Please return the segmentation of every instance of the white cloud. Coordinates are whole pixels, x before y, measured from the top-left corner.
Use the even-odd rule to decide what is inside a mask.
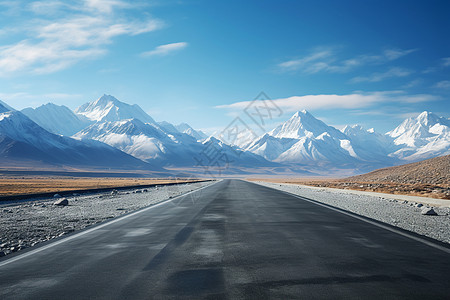
[[[387,49],[383,51],[383,53],[384,57],[390,61],[395,60],[399,58],[414,52],[418,50],[416,49],[409,49],[405,50],[399,49]]]
[[[370,64],[377,64],[384,63],[398,59],[413,52],[417,51],[417,49],[409,49],[405,50],[399,49],[385,49],[381,54],[375,55],[359,55],[355,57],[346,59],[339,59],[335,49],[331,48],[318,48],[305,57],[290,60],[277,64],[278,68],[283,71],[294,71],[298,70],[307,73],[317,73],[322,71],[332,73],[344,73],[358,67]]]
[[[49,2],[36,1],[29,4],[29,8],[36,13],[40,13],[47,8],[56,11],[61,11],[58,17],[50,20],[35,18],[26,23],[19,30],[24,34],[30,36],[12,44],[6,45],[0,45],[0,76],[12,75],[17,72],[40,73],[50,73],[64,69],[81,60],[95,58],[105,54],[108,50],[107,45],[111,44],[115,37],[126,35],[133,36],[156,30],[162,27],[162,21],[147,18],[141,20],[111,15],[115,13],[117,9],[126,7],[130,9],[130,4],[121,1],[105,0],[86,0],[82,7],[72,7],[62,2],[55,1]]]
[[[442,80],[444,81],[437,82],[434,86],[434,87],[439,88],[446,89],[450,89],[450,81],[448,80]]]
[[[90,9],[95,10],[101,13],[108,13],[108,14],[112,13],[115,8],[124,8],[132,6],[130,4],[123,1],[113,0],[85,0],[86,6],[86,7]]]
[[[177,51],[187,47],[189,43],[183,42],[179,42],[175,43],[171,43],[158,46],[153,50],[141,53],[141,56],[146,57],[158,55],[163,56],[175,51]]]
[[[360,76],[352,78],[351,82],[378,82],[389,78],[400,77],[404,77],[408,76],[413,73],[412,72],[412,71],[402,68],[396,67],[392,67],[385,72],[379,73],[375,73],[369,76],[363,77],[365,76]]]
[[[445,57],[447,58],[443,58],[442,61],[443,61],[442,64],[443,67],[449,67],[450,65],[450,57]]]
[[[282,98],[273,100],[264,100],[269,102],[271,101],[285,112],[293,112],[305,109],[313,110],[316,109],[334,109],[338,108],[347,109],[354,109],[368,107],[378,103],[391,102],[413,103],[437,100],[439,98],[435,96],[426,94],[419,94],[409,95],[399,91],[381,91],[383,92],[357,93],[340,95],[334,94],[307,95],[303,96],[294,96],[286,98]],[[266,105],[270,107],[272,103],[261,103],[249,101],[242,101],[231,104],[216,106],[216,108],[232,110],[233,111],[240,111],[244,109],[252,103],[252,105]]]
[[[298,59],[291,60],[280,63],[278,66],[283,69],[288,70],[296,70],[302,68],[308,69],[310,68],[317,69],[317,64],[322,64],[324,59],[327,59],[334,55],[333,54],[331,50],[319,50],[305,57]]]

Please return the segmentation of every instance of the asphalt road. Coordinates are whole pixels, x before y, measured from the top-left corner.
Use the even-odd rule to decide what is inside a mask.
[[[377,299],[450,299],[450,251],[417,240],[417,236],[402,235],[359,219],[276,190],[239,180],[224,180],[196,192],[135,213],[18,255],[0,260],[0,299],[177,299],[181,298],[202,299]]]

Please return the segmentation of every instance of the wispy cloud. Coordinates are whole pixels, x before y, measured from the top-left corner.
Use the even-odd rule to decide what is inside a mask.
[[[159,55],[157,56],[162,56],[167,55],[170,53],[186,48],[189,44],[186,42],[179,42],[175,43],[171,43],[158,46],[153,50],[141,53],[141,56],[145,57],[154,56]]]
[[[368,76],[361,76],[355,77],[351,79],[351,82],[357,83],[358,82],[378,82],[382,81],[386,79],[397,77],[404,77],[409,76],[413,72],[407,69],[397,67],[393,67],[384,72],[380,72],[374,73]]]
[[[403,85],[401,88],[406,89],[407,89],[419,86],[421,83],[422,85],[423,80],[421,79],[415,79]]]
[[[338,108],[347,109],[355,109],[369,107],[381,103],[390,103],[394,102],[407,103],[413,103],[431,101],[440,99],[436,96],[427,94],[407,94],[401,91],[380,91],[382,92],[356,93],[339,95],[335,94],[323,94],[315,95],[295,96],[271,100],[272,101],[285,112],[293,112],[304,109],[334,109]],[[225,109],[232,111],[240,111],[246,108],[253,101],[242,101],[231,104],[216,106],[216,108]],[[260,103],[259,104],[264,105],[264,103]],[[271,103],[265,103],[268,105]]]
[[[445,67],[449,67],[450,65],[450,57],[445,57],[447,58],[443,58],[442,61],[442,66]]]
[[[444,81],[440,81],[435,84],[434,87],[442,89],[450,89],[450,81],[448,80],[442,80]]]
[[[30,10],[39,15],[18,29],[22,31],[24,38],[13,44],[0,45],[0,76],[12,75],[17,72],[40,73],[51,73],[68,67],[81,60],[96,58],[108,52],[108,44],[112,44],[114,38],[123,35],[133,36],[156,30],[162,27],[163,23],[159,20],[146,17],[142,19],[127,18],[115,11],[122,8],[132,9],[127,2],[108,0],[84,0],[81,6],[73,7],[61,1],[53,1],[49,2],[37,1],[29,3]],[[42,12],[51,10],[62,13],[55,18],[42,19]]]
[[[423,70],[422,73],[427,74],[436,72],[445,68],[450,67],[450,57],[445,57],[441,59],[437,65],[433,66],[431,66]]]
[[[404,50],[400,49],[386,49],[379,54],[373,55],[365,54],[345,59],[339,59],[337,51],[333,48],[322,48],[324,47],[313,50],[310,54],[300,58],[293,59],[279,63],[277,66],[281,71],[300,71],[306,73],[316,73],[320,72],[339,73],[343,73],[348,72],[355,68],[370,64],[379,64],[393,61],[411,53],[417,51],[417,49],[408,49]]]

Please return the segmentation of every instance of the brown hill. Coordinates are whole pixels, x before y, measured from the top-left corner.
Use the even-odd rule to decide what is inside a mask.
[[[414,163],[375,170],[369,173],[351,177],[341,180],[347,182],[366,182],[387,183],[408,184],[435,185],[443,187],[450,187],[450,155],[438,157]]]
[[[268,180],[274,182],[282,182],[294,184],[301,184],[319,187],[325,187],[366,191],[396,194],[411,195],[445,199],[450,199],[450,155],[447,155],[409,164],[381,169],[376,170],[366,174],[351,177],[343,179],[318,179],[314,180],[300,179],[290,179]]]

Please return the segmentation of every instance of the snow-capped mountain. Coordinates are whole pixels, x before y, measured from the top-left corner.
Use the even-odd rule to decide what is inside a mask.
[[[272,136],[278,138],[290,138],[299,139],[303,137],[318,137],[324,133],[327,133],[331,136],[340,139],[346,139],[347,137],[341,132],[335,128],[331,126],[326,125],[324,122],[317,119],[306,110],[302,110],[297,112],[287,121],[281,124],[268,133]]]
[[[137,105],[130,105],[122,102],[110,95],[105,94],[94,102],[86,103],[75,110],[75,113],[83,116],[87,118],[92,121],[99,122],[103,122],[107,121],[110,122],[123,120],[130,119],[137,119],[145,123],[155,123],[155,121]]]
[[[219,174],[254,174],[259,173],[270,174],[274,171],[279,169],[284,171],[283,166],[277,163],[269,161],[260,156],[247,151],[243,151],[236,146],[231,146],[212,136],[210,136],[201,143],[201,147],[194,157],[196,171],[201,172],[206,175]]]
[[[230,132],[226,130],[225,130],[221,132],[217,132],[213,135],[228,144],[239,147],[241,149],[247,149],[252,143],[256,141],[259,137],[255,132],[250,129],[245,129],[238,132],[234,132],[232,128]]]
[[[222,135],[207,138],[205,134],[184,123],[175,126],[167,122],[156,122],[138,106],[124,103],[111,96],[105,95],[95,101],[81,106],[75,113],[66,107],[49,104],[19,112],[0,101],[0,162],[4,164],[10,160],[18,164],[45,162],[43,164],[136,169],[141,168],[148,169],[152,166],[167,167],[173,170],[187,170],[198,173],[205,169],[217,174],[217,167],[226,165],[225,173],[254,172],[259,168],[265,172],[302,172],[309,171],[322,174],[328,173],[332,170],[350,170],[356,173],[442,155],[450,154],[450,119],[440,117],[425,111],[417,117],[407,119],[396,128],[384,135],[357,125],[347,126],[341,131],[317,119],[307,111],[299,111],[285,122],[258,138],[251,130],[240,132],[232,142]],[[73,134],[74,139],[63,136]]]
[[[124,169],[151,169],[150,165],[114,148],[102,143],[91,140],[80,141],[71,138],[53,134],[45,130],[22,113],[18,111],[11,111],[0,114],[0,160],[4,166],[12,163],[15,165],[25,165],[29,167],[36,164],[40,165],[63,166],[95,168],[102,167]]]
[[[430,158],[437,156],[450,154],[450,119],[440,117],[430,112],[425,111],[415,118],[409,118],[404,121],[397,127],[393,130],[385,134],[395,140],[394,143],[399,149],[389,155],[410,161],[415,161]]]
[[[450,139],[449,120],[425,111],[416,118],[409,118],[392,131],[384,135],[376,132],[373,128],[367,130],[359,125],[347,126],[341,131],[334,128],[315,118],[309,113],[305,111],[299,111],[288,120],[262,136],[245,148],[246,150],[264,157],[269,160],[282,163],[295,164],[306,164],[319,166],[332,165],[348,168],[354,168],[364,170],[399,164],[405,161],[416,161],[442,155],[450,154]]]
[[[304,110],[295,113],[290,119],[278,126],[255,141],[245,149],[273,161],[285,163],[313,164],[322,163],[332,163],[342,165],[358,162],[358,158],[347,136],[335,128],[327,125],[314,117],[308,112]]]
[[[75,135],[74,138],[92,139],[100,141],[110,145],[138,158],[147,161],[156,162],[160,164],[169,162],[174,163],[191,163],[192,158],[195,153],[195,149],[192,149],[192,144],[195,144],[196,140],[190,136],[176,132],[175,136],[164,131],[157,125],[153,124],[146,124],[137,119],[131,119],[112,122],[95,123]]]
[[[386,135],[376,132],[373,128],[365,130],[361,125],[353,125],[351,126],[345,126],[342,131],[348,138],[357,157],[365,161],[372,162],[382,162],[388,165],[395,163],[395,160],[390,158],[388,154],[400,148],[394,144],[392,138]]]
[[[177,125],[175,125],[175,127],[179,132],[187,134],[193,137],[198,140],[203,140],[207,138],[208,137],[204,132],[200,130],[196,130],[186,123],[181,123]]]
[[[26,108],[22,110],[22,112],[41,127],[52,133],[61,135],[70,136],[83,129],[93,122],[81,115],[77,115],[66,106],[59,106],[52,103],[48,103],[35,109],[31,108]]]
[[[372,128],[366,130],[360,125],[351,125],[353,126],[346,125],[341,131],[350,139],[353,144],[358,145],[358,147],[385,155],[389,153],[390,148],[392,147],[393,139],[385,135],[381,134],[377,132]]]
[[[211,157],[217,158],[218,154],[222,157],[229,158],[229,165],[247,166],[248,168],[253,162],[255,167],[262,166],[273,166],[274,164],[267,161],[263,158],[251,153],[245,153],[235,147],[229,146],[214,138],[210,138],[202,142],[197,141],[197,139],[185,133],[181,133],[173,126],[169,123],[163,122],[156,124],[145,124],[139,120],[134,119],[111,122],[95,123],[75,135],[74,138],[93,139],[106,143],[140,159],[160,165],[171,167],[192,167],[196,166],[200,168],[199,162],[203,157],[208,161],[207,164],[213,164]],[[205,158],[206,154],[209,158]]]
[[[181,133],[174,125],[170,123],[165,121],[160,121],[162,122],[157,122],[157,124],[156,125],[162,130],[168,134],[175,135],[177,135]]]

